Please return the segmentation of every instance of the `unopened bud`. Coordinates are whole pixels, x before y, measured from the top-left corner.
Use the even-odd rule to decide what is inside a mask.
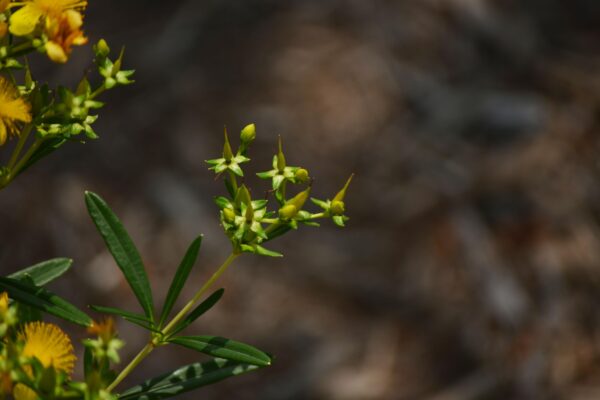
[[[287,201],[283,208],[285,208],[285,206],[292,205],[296,208],[296,212],[301,210],[305,203],[309,197],[310,192],[311,188],[309,186],[307,189],[299,193],[293,198]]]
[[[224,128],[224,138],[223,157],[224,159],[229,162],[233,157],[233,153],[230,145],[226,128]]]
[[[295,217],[298,212],[298,211],[297,207],[293,204],[287,204],[280,208],[279,211],[279,217],[284,220],[293,219],[291,218]]]
[[[335,200],[336,201],[332,201],[330,209],[331,215],[337,216],[339,215],[343,215],[345,211],[345,205],[343,201]]]
[[[225,208],[221,211],[223,212],[223,217],[226,222],[230,223],[234,222],[235,218],[235,212],[230,208]]]
[[[245,218],[247,222],[251,222],[253,220],[254,216],[254,212],[253,207],[251,202],[250,200],[247,204],[245,215]]]
[[[309,174],[307,170],[303,168],[299,168],[295,173],[295,178],[299,183],[303,183],[307,182],[309,178]]]
[[[256,137],[256,129],[255,124],[252,123],[244,127],[241,132],[240,136],[241,142],[247,145],[254,141]]]
[[[239,209],[242,203],[243,204],[247,205],[251,204],[251,197],[249,191],[245,185],[243,185],[239,187],[238,191],[234,200],[236,207]]]
[[[100,39],[96,45],[95,47],[95,51],[98,56],[105,57],[110,53],[110,49],[107,43],[104,39]]]
[[[286,162],[285,157],[282,150],[282,140],[280,135],[279,138],[278,144],[277,163],[277,167],[280,172],[284,172],[283,171],[286,166]]]
[[[354,174],[352,174],[349,178],[344,186],[336,195],[333,199],[332,202],[338,201],[342,202],[343,201],[346,194],[346,192],[353,178]]]

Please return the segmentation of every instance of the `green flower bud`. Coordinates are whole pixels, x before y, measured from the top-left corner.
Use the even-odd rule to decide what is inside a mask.
[[[307,170],[303,168],[299,168],[295,173],[295,178],[299,183],[303,183],[307,182],[309,178],[309,174]]]
[[[255,140],[256,136],[256,129],[255,124],[252,123],[244,127],[241,132],[240,137],[242,143],[248,145]]]
[[[247,204],[245,215],[245,218],[248,223],[252,221],[254,217],[254,210],[251,202],[250,200]]]
[[[302,208],[309,197],[310,192],[311,188],[309,186],[307,189],[299,193],[293,198],[287,201],[283,207],[282,206],[282,210],[288,206],[294,206],[295,210],[296,210],[293,216],[299,211],[303,209]],[[289,211],[292,208],[288,208]]]
[[[235,219],[235,212],[230,208],[224,208],[222,211],[224,220],[229,223],[233,223]]]
[[[251,197],[249,191],[245,185],[241,185],[238,189],[238,191],[234,200],[235,205],[237,209],[241,208],[241,204],[245,204],[246,206],[250,205],[251,207]]]
[[[224,138],[223,157],[224,159],[229,162],[233,157],[233,153],[230,145],[226,128],[224,128]]]
[[[298,210],[295,205],[291,204],[287,204],[280,208],[278,213],[280,219],[287,220],[294,218],[298,212]]]
[[[110,49],[107,43],[104,39],[100,39],[96,45],[94,49],[96,54],[99,56],[103,57],[107,57],[110,52]]]
[[[336,201],[332,201],[331,205],[330,210],[331,215],[337,216],[339,215],[343,215],[345,211],[345,205],[343,201],[335,200]]]
[[[286,162],[285,157],[282,150],[282,140],[280,135],[279,137],[278,147],[277,160],[277,168],[279,172],[283,172],[286,166]]]
[[[349,178],[344,186],[336,195],[333,199],[332,202],[338,201],[342,202],[343,201],[346,194],[346,192],[353,178],[354,174],[352,174]]]

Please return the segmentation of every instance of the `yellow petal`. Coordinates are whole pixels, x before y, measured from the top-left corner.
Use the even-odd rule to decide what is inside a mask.
[[[32,33],[35,29],[39,20],[43,15],[43,11],[39,8],[33,5],[29,4],[16,11],[10,18],[10,27],[9,29],[11,33],[17,36],[23,36]]]
[[[83,24],[83,19],[82,15],[78,11],[72,10],[66,10],[63,15],[66,17],[70,29],[74,31],[75,30],[79,29]]]
[[[3,121],[0,120],[0,146],[4,144],[6,142],[7,138],[7,130],[6,126]]]
[[[26,386],[22,384],[17,384],[14,389],[13,392],[13,396],[15,400],[37,400],[39,399],[35,392]]]
[[[68,57],[63,48],[58,44],[54,42],[47,42],[46,45],[46,51],[49,58],[53,61],[59,63],[67,63]]]

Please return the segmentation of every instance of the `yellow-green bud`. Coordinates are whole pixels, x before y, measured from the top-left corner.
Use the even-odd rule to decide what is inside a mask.
[[[280,208],[279,211],[279,217],[284,220],[291,219],[297,215],[298,211],[298,210],[294,204],[287,204]]]
[[[333,197],[332,203],[336,201],[343,201],[346,194],[346,192],[353,178],[354,174],[352,174],[347,181],[343,188],[338,192],[334,198]]]
[[[235,218],[235,212],[230,208],[225,208],[221,211],[223,212],[223,217],[226,222],[230,223],[234,222]]]
[[[249,222],[253,220],[254,215],[254,211],[251,202],[248,202],[245,214],[246,221]]]
[[[309,178],[309,174],[307,170],[303,168],[299,168],[295,173],[295,177],[298,182],[301,183],[307,182]]]
[[[241,142],[247,145],[254,141],[256,137],[256,129],[255,124],[252,123],[244,127],[241,132],[240,136]]]
[[[241,204],[250,205],[251,205],[251,197],[249,191],[245,185],[241,185],[239,188],[234,201],[236,206],[239,210]]]
[[[309,186],[307,189],[299,193],[293,198],[287,201],[284,206],[291,205],[295,206],[296,210],[300,211],[309,197],[310,192],[311,188]]]
[[[224,139],[223,158],[227,161],[231,161],[232,157],[233,159],[233,154],[229,141],[226,128],[224,128]]]
[[[345,211],[345,205],[343,201],[335,200],[336,201],[332,201],[330,209],[331,214],[335,216],[339,215],[343,215]]]
[[[110,49],[107,43],[104,39],[100,39],[97,44],[95,49],[97,54],[100,56],[105,57],[110,53]]]
[[[277,163],[277,167],[280,172],[284,172],[283,171],[286,166],[286,162],[285,157],[282,150],[282,140],[280,135],[279,138],[278,144]]]

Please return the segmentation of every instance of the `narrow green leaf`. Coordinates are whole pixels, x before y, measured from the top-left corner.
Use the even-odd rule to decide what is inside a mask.
[[[139,326],[143,328],[154,332],[158,332],[158,329],[155,327],[153,322],[149,320],[146,316],[141,314],[135,313],[120,309],[111,307],[107,307],[95,305],[91,305],[90,308],[96,311],[101,313],[120,316],[127,321]]]
[[[225,338],[213,336],[191,336],[187,337],[178,337],[167,340],[175,344],[195,350],[204,354],[239,362],[246,363],[258,366],[267,366],[271,364],[271,357],[262,351],[252,346]]]
[[[148,318],[153,321],[154,316],[152,294],[147,275],[139,253],[117,216],[113,213],[104,200],[94,193],[90,192],[85,192],[85,198],[89,213],[106,244],[133,291]]]
[[[205,300],[201,303],[177,325],[176,325],[171,334],[171,336],[175,335],[180,332],[191,324],[202,315],[212,308],[221,298],[224,293],[224,289],[222,288],[213,293]]]
[[[283,257],[283,254],[267,249],[259,245],[255,245],[256,254],[271,257]]]
[[[27,277],[29,277],[35,286],[42,286],[61,276],[63,274],[69,270],[72,264],[73,260],[65,258],[55,258],[34,265],[16,272],[7,277],[10,278],[21,281]]]
[[[116,308],[94,305],[88,306],[95,311],[106,314],[115,315],[125,318],[127,318],[141,322],[146,323],[152,322],[144,315]]]
[[[172,309],[183,288],[196,261],[199,253],[203,236],[201,235],[192,242],[187,251],[176,272],[168,292],[163,308],[160,319],[159,326],[162,326]]]
[[[273,239],[282,235],[288,232],[291,228],[288,224],[283,224],[285,225],[280,225],[272,231],[268,232],[267,237],[268,235],[268,241],[273,240]],[[266,239],[263,243],[267,241]]]
[[[8,292],[9,296],[16,301],[74,323],[87,327],[91,326],[93,321],[89,316],[70,303],[49,291],[41,287],[33,286],[11,278],[0,277],[0,292],[4,291]]]
[[[246,373],[261,368],[254,365],[252,365],[219,359],[215,359],[211,361],[202,363],[196,363],[178,368],[178,369],[158,377],[148,380],[143,383],[128,390],[119,395],[119,400],[158,400],[173,397],[200,387],[212,384],[228,378]]]

